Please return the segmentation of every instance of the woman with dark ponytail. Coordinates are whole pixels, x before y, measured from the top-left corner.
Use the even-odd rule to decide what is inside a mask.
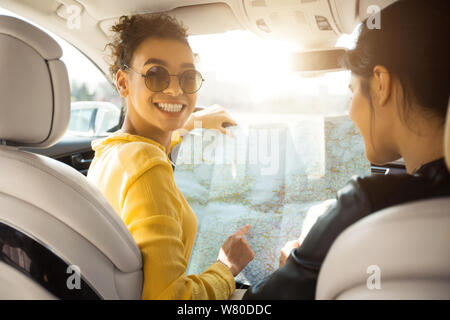
[[[327,253],[334,241],[342,231],[360,219],[384,208],[412,201],[435,197],[450,196],[450,175],[444,160],[444,129],[450,89],[450,0],[400,0],[381,11],[381,29],[369,29],[363,21],[355,49],[348,52],[344,63],[352,73],[350,88],[353,94],[350,111],[350,116],[364,138],[366,156],[371,163],[381,165],[403,157],[408,173],[396,175],[354,177],[337,194],[336,201],[317,220],[302,243],[290,240],[282,250],[279,269],[245,292],[244,299],[314,299],[319,271]]]

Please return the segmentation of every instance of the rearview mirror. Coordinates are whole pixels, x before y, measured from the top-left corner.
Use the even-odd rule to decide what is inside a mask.
[[[312,76],[328,72],[339,71],[344,70],[341,63],[342,59],[347,51],[347,49],[343,48],[330,48],[330,49],[310,51],[296,52],[291,55],[291,67],[293,71],[298,72],[303,75]]]

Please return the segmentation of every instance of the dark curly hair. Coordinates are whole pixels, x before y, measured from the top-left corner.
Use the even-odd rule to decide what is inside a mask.
[[[119,69],[125,69],[124,65],[129,65],[135,51],[141,42],[150,37],[168,38],[177,40],[189,46],[187,30],[182,24],[173,17],[162,13],[153,13],[151,14],[136,14],[129,16],[121,16],[118,22],[111,29],[115,34],[113,41],[106,45],[105,49],[109,47],[113,53],[111,54],[112,62],[109,69],[113,80]]]

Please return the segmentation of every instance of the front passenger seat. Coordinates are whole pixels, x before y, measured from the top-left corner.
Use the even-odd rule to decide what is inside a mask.
[[[18,147],[46,148],[56,143],[66,131],[70,115],[70,91],[68,77],[64,63],[60,60],[62,53],[60,46],[43,31],[21,20],[7,16],[0,17],[0,129],[0,299],[137,299],[141,297],[143,279],[141,253],[125,225],[100,192],[86,180],[82,174],[61,162],[33,153],[22,151]]]

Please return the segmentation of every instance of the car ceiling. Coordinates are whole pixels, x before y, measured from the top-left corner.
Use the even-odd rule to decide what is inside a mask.
[[[107,75],[108,63],[104,49],[110,38],[110,28],[120,16],[135,13],[167,12],[182,21],[192,35],[217,33],[240,29],[247,29],[263,37],[274,37],[285,34],[292,40],[301,42],[310,49],[318,49],[334,46],[339,35],[343,33],[350,33],[363,17],[365,8],[372,2],[385,6],[395,0],[226,0],[222,1],[202,0],[39,0],[0,0],[0,7],[13,12],[39,25],[64,39],[76,47],[94,62]],[[66,10],[70,6],[76,6],[80,12],[80,29],[67,28],[68,19],[71,13]],[[317,26],[317,16],[324,17],[329,23],[328,30],[319,30]]]

